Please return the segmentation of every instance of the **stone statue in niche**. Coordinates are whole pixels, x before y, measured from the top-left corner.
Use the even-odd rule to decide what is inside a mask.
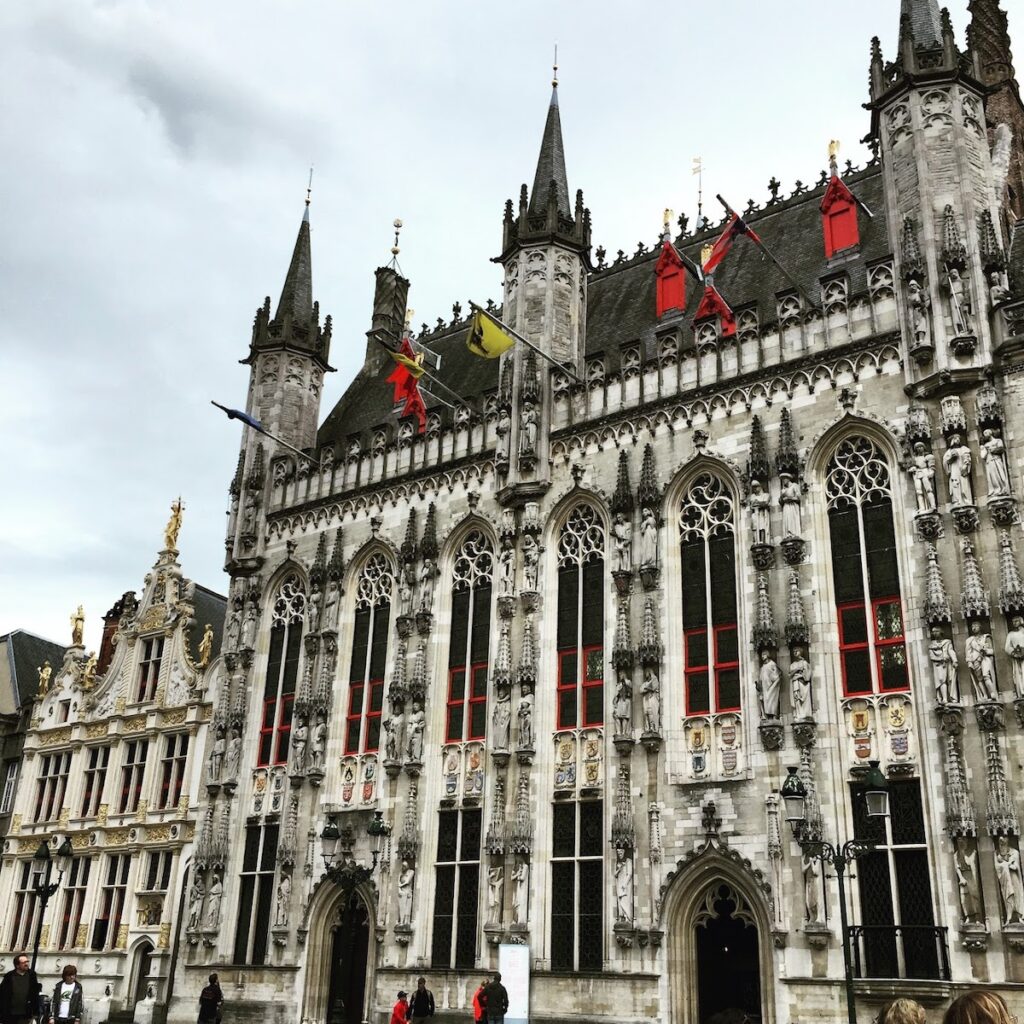
[[[959,901],[963,923],[981,923],[983,912],[978,872],[976,844],[969,836],[958,836],[955,841],[954,864],[957,881]]]
[[[974,505],[974,498],[970,475],[972,460],[970,448],[963,442],[959,434],[953,434],[949,440],[947,450],[943,457],[943,464],[948,480],[950,498],[952,506]]]
[[[508,460],[510,453],[510,446],[512,421],[509,408],[503,406],[499,410],[495,429],[498,437],[497,450],[500,458],[504,461]]]
[[[226,628],[225,632],[227,641],[226,646],[229,650],[237,648],[240,641],[242,620],[240,612],[234,608],[228,615]]]
[[[937,509],[935,458],[923,443],[917,441],[913,448],[913,453],[909,469],[914,485],[917,508],[918,512],[931,512]]]
[[[539,415],[535,404],[529,401],[524,404],[520,418],[520,455],[536,455],[537,449]]]
[[[985,468],[988,493],[989,498],[1010,496],[1009,476],[1005,444],[998,432],[991,429],[985,429],[980,447],[980,456]]]
[[[413,605],[414,599],[413,590],[409,578],[409,570],[406,568],[399,571],[398,578],[399,615],[403,617],[410,617],[413,613]]]
[[[955,649],[951,640],[943,637],[941,631],[937,626],[933,626],[930,631],[931,637],[929,644],[929,659],[931,663],[937,703],[940,706],[959,703],[960,697],[957,673],[958,659]]]
[[[279,928],[287,927],[291,892],[291,877],[286,873],[282,873],[277,886],[274,920],[274,927]]]
[[[229,780],[237,779],[240,763],[242,742],[238,729],[232,729],[230,738],[228,742],[225,764],[225,778]]]
[[[501,914],[501,906],[504,877],[502,865],[495,865],[488,870],[488,920],[492,922],[500,922]]]
[[[292,762],[295,769],[300,771],[304,768],[306,748],[308,737],[308,728],[304,717],[297,716],[294,723],[291,736]]]
[[[208,782],[213,783],[219,783],[221,779],[222,767],[226,749],[226,742],[225,731],[223,727],[217,727],[214,741],[208,761]]]
[[[511,693],[508,685],[500,684],[498,687],[492,719],[492,730],[494,749],[498,751],[508,751],[510,744],[511,714]]]
[[[207,895],[207,904],[205,918],[205,928],[210,929],[216,929],[219,925],[221,905],[223,894],[223,885],[219,875],[214,874],[212,883]]]
[[[770,528],[770,496],[763,488],[760,480],[754,479],[751,483],[751,492],[749,498],[749,511],[754,544],[766,545],[771,543]]]
[[[917,280],[911,279],[908,285],[907,302],[913,337],[913,348],[930,347],[929,315],[931,300],[927,292]]]
[[[498,557],[499,591],[501,596],[513,596],[515,585],[515,552],[510,538],[506,537],[502,542],[502,546]]]
[[[1024,698],[1024,619],[1020,616],[1014,616],[1011,622],[1011,628],[1006,637],[1005,646],[1005,652],[1011,660],[1012,679],[1015,696],[1019,698]]]
[[[251,490],[245,497],[243,511],[243,528],[242,532],[247,535],[251,535],[255,533],[256,520],[258,508],[257,497]]]
[[[781,673],[777,663],[768,650],[763,650],[760,655],[761,663],[756,685],[762,719],[777,719],[779,715],[779,710],[781,690]]]
[[[324,615],[323,628],[326,630],[332,630],[336,628],[337,622],[337,614],[340,591],[339,585],[335,584],[329,584],[327,591],[327,597],[324,610]]]
[[[313,587],[310,592],[309,597],[307,613],[307,620],[310,630],[314,631],[318,628],[322,596],[319,587]]]
[[[633,699],[632,686],[625,672],[620,671],[617,675],[617,685],[614,700],[615,735],[620,736],[629,735],[632,730],[632,703]]]
[[[615,569],[619,572],[630,572],[632,568],[632,537],[633,529],[632,525],[627,519],[624,513],[620,512],[615,515],[612,532],[614,541],[616,562]]]
[[[407,755],[410,761],[417,762],[422,761],[423,747],[423,733],[425,726],[425,717],[422,705],[418,702],[413,702],[412,711],[409,717],[408,730]]]
[[[820,870],[820,861],[805,850],[801,856],[801,866],[803,881],[805,912],[806,921],[814,923],[820,921],[820,899],[821,893]]]
[[[644,677],[641,690],[644,724],[644,733],[659,734],[661,729],[660,679],[652,667],[647,667],[644,671]]]
[[[420,610],[424,612],[430,612],[433,601],[436,570],[433,558],[424,558],[419,574],[420,596]]]
[[[523,537],[524,585],[524,589],[528,591],[536,591],[538,587],[538,569],[540,550],[537,540],[532,534],[528,533]]]
[[[385,758],[390,761],[398,761],[401,744],[401,734],[404,721],[404,716],[401,711],[397,711],[385,721],[383,726],[386,735],[385,742]]]
[[[994,650],[991,634],[982,632],[981,623],[976,620],[971,623],[970,632],[965,645],[965,659],[971,674],[976,701],[993,701],[998,699],[998,692],[996,680]]]
[[[813,718],[812,679],[812,669],[806,658],[806,650],[802,647],[794,647],[790,666],[790,688],[794,721],[808,720]]]
[[[656,516],[651,508],[645,507],[642,511],[640,531],[640,553],[639,564],[641,568],[656,567],[658,562],[658,528]]]
[[[202,919],[202,910],[205,893],[202,878],[197,874],[193,881],[189,894],[188,925],[189,930],[199,929]]]
[[[526,691],[521,696],[517,711],[518,724],[519,728],[518,736],[519,746],[525,749],[532,749],[534,744],[533,725],[532,719],[534,706],[534,696],[532,692]]]
[[[254,649],[258,615],[258,610],[255,602],[250,602],[246,609],[242,629],[242,648]]]
[[[312,733],[310,752],[311,756],[311,768],[316,771],[324,771],[325,752],[327,736],[327,726],[323,716],[318,715]]]
[[[1009,290],[1004,284],[1000,274],[994,271],[989,274],[989,296],[991,305],[993,308],[1010,299],[1011,295]]]
[[[967,336],[972,333],[971,316],[972,311],[970,296],[959,270],[954,267],[948,270],[948,288],[950,296],[950,311],[955,336]]]
[[[801,485],[792,475],[783,471],[780,475],[781,486],[780,501],[782,520],[782,538],[802,537],[801,505],[802,500]]]
[[[512,923],[518,925],[525,926],[528,920],[529,886],[529,865],[525,857],[517,857],[511,876],[513,882],[512,903]]]
[[[995,870],[1000,893],[1004,924],[1024,923],[1024,885],[1022,881],[1020,855],[1019,851],[1011,845],[1007,836],[999,836],[996,841],[997,845],[995,856]]]
[[[629,851],[618,847],[616,851],[616,859],[614,869],[615,893],[615,910],[617,923],[633,924],[633,884],[634,878],[633,861]]]
[[[396,923],[400,926],[407,927],[411,925],[412,905],[415,880],[415,870],[410,864],[408,860],[403,860],[401,866],[398,882],[398,918]]]

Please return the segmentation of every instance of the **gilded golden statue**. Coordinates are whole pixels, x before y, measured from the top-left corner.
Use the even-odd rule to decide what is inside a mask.
[[[38,696],[42,697],[48,692],[52,671],[52,667],[47,659],[38,669]]]
[[[95,685],[97,673],[97,666],[98,660],[96,652],[90,652],[88,657],[82,668],[81,681],[82,689],[88,691]]]
[[[72,646],[81,646],[83,641],[84,624],[85,618],[82,604],[80,604],[74,614],[70,617],[70,621],[72,630]]]
[[[165,528],[164,538],[166,550],[175,551],[178,537],[182,523],[182,513],[184,507],[180,497],[171,505],[171,515]]]
[[[211,624],[206,624],[203,636],[198,647],[199,659],[197,666],[199,668],[204,668],[209,662],[212,653],[213,639],[213,628]]]

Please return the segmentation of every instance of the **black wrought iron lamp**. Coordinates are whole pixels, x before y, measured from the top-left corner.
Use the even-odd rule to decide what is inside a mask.
[[[55,857],[51,855],[49,840],[43,839],[32,859],[38,881],[34,884],[32,890],[39,905],[39,916],[36,923],[31,970],[35,970],[41,937],[42,924],[50,898],[58,891],[64,875],[70,867],[73,855],[72,845],[66,836],[57,849]],[[57,880],[52,882],[52,873],[55,866],[57,870]]]
[[[321,840],[322,856],[328,877],[347,891],[351,891],[370,880],[377,868],[381,858],[384,840],[391,834],[391,827],[383,819],[383,813],[377,809],[367,826],[366,833],[372,840],[371,853],[372,860],[370,866],[358,863],[350,854],[351,841],[346,842],[334,815],[329,816],[320,836]]]
[[[855,859],[873,850],[875,846],[874,842],[852,839],[837,847],[818,838],[812,838],[807,831],[806,804],[807,792],[795,766],[791,766],[780,790],[785,806],[785,815],[801,848],[810,856],[830,865],[835,869],[839,896],[848,1024],[856,1024],[856,1011],[853,984],[852,958],[850,954],[845,882],[847,870]],[[869,762],[863,795],[867,817],[873,819],[886,818],[889,813],[889,800],[888,783],[876,759]]]

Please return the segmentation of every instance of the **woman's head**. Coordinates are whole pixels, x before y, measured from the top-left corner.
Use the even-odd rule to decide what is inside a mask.
[[[62,973],[62,978],[64,982],[71,982],[76,980],[77,976],[77,966],[70,964],[64,966]]]
[[[877,1024],[925,1024],[926,1019],[924,1008],[914,1000],[904,998],[900,998],[886,1003],[882,1008],[877,1018]]]
[[[209,976],[209,984],[218,984],[218,973],[211,973]]]
[[[957,998],[947,1010],[942,1024],[1016,1024],[1016,1018],[1010,1015],[1007,1005],[1001,996],[994,992],[982,990],[973,990]]]

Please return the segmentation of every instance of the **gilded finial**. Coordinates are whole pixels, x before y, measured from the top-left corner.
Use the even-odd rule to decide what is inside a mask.
[[[399,236],[403,223],[401,219],[397,218],[392,222],[395,230],[394,243],[391,249],[392,255],[397,258],[400,252],[399,241]]]
[[[839,140],[833,139],[829,141],[828,150],[830,174],[836,176],[838,172],[837,158],[840,146]]]
[[[709,243],[705,243],[701,249],[701,265],[702,267],[707,263],[710,258],[714,248],[713,244]]]
[[[171,506],[171,515],[165,528],[164,538],[166,551],[177,551],[177,541],[182,523],[182,514],[184,507],[180,495]]]
[[[552,83],[553,88],[557,88],[558,82],[558,68],[557,45],[555,42],[554,47],[553,74]]]
[[[71,615],[70,619],[72,634],[72,646],[81,646],[83,641],[84,625],[85,619],[83,607],[80,603],[76,611]]]

